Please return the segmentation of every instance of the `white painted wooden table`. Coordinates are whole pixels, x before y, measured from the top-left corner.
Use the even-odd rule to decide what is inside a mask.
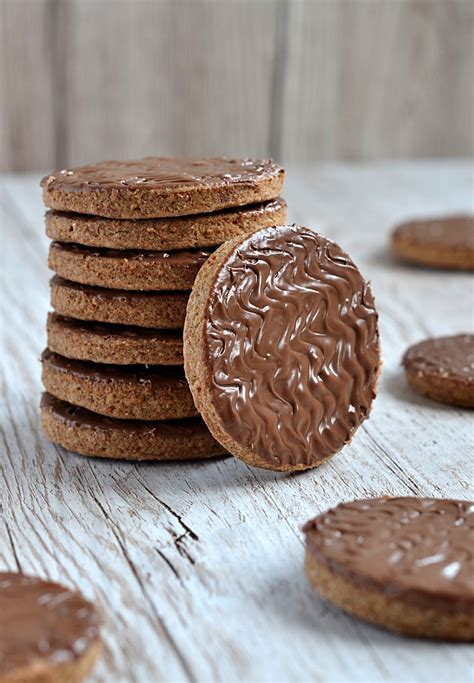
[[[39,355],[45,344],[44,321],[48,305],[47,241],[43,234],[41,197],[36,176],[5,176],[1,192],[2,255],[4,275],[2,302],[4,389],[2,422],[5,436],[0,461],[0,567],[43,575],[79,588],[100,604],[105,616],[105,650],[91,681],[148,683],[184,681],[333,683],[345,681],[458,682],[471,680],[473,660],[469,646],[441,644],[405,639],[364,624],[327,605],[311,592],[304,577],[301,524],[322,510],[355,497],[391,494],[471,498],[472,416],[467,412],[428,401],[412,393],[406,386],[398,361],[406,346],[430,334],[454,333],[472,328],[473,279],[467,274],[421,270],[396,264],[387,251],[388,232],[394,223],[408,216],[472,210],[472,167],[466,162],[445,161],[364,166],[328,166],[288,170],[285,195],[289,203],[291,220],[317,228],[344,245],[373,285],[381,318],[384,370],[373,413],[350,446],[318,470],[287,476],[256,470],[230,458],[201,463],[138,464],[85,459],[49,444],[38,431]]]

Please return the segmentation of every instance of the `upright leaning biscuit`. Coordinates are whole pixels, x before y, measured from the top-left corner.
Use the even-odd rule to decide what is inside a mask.
[[[259,228],[284,223],[286,219],[286,203],[281,197],[264,203],[228,209],[213,213],[187,216],[152,219],[113,219],[96,216],[50,211],[45,215],[46,233],[52,239],[61,242],[71,242],[87,246],[117,249],[137,249],[157,251],[210,247],[218,245],[227,240]]]
[[[405,260],[416,264],[440,268],[467,270],[474,270],[474,216],[460,215],[410,221],[399,225],[392,234],[392,248],[395,254]]]
[[[429,398],[450,404],[465,407],[474,407],[474,335],[465,334],[446,337],[427,339],[410,347],[404,355],[402,361],[408,381],[412,388]]]
[[[80,683],[92,669],[101,648],[99,629],[101,620],[95,607],[80,595],[58,584],[18,573],[0,572],[0,683]]]
[[[199,160],[147,157],[134,161],[103,161],[94,165],[58,171],[42,179],[44,205],[55,209],[115,218],[149,218],[186,215],[212,212],[225,208],[256,203],[278,197],[282,188],[284,177],[284,170],[270,160],[235,159],[217,158]]]
[[[216,439],[235,455],[252,465],[275,470],[299,470],[319,465],[349,442],[361,422],[368,416],[375,393],[380,364],[377,316],[371,291],[354,264],[338,245],[306,228],[294,226],[282,226],[262,230],[222,245],[206,263],[198,275],[189,301],[184,332],[184,358],[186,375],[197,407]]]
[[[318,516],[304,527],[306,538],[306,569],[310,582],[323,597],[353,615],[385,628],[413,636],[465,641],[474,640],[474,503],[465,501],[418,498],[377,498],[340,505]]]

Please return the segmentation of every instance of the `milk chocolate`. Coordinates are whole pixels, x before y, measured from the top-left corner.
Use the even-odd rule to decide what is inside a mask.
[[[111,381],[124,382],[137,382],[143,385],[149,384],[155,387],[166,387],[188,386],[182,366],[150,366],[146,367],[142,365],[119,365],[96,363],[79,360],[69,359],[45,348],[41,356],[41,362],[53,368],[56,372],[63,373],[68,376],[74,375],[81,378],[102,380],[106,379]]]
[[[420,375],[453,379],[464,384],[474,385],[474,335],[468,334],[461,334],[452,336],[427,339],[410,347],[404,355],[402,361],[405,368]]]
[[[105,259],[121,259],[134,262],[156,262],[165,261],[171,266],[177,265],[194,266],[201,266],[213,250],[188,249],[190,250],[161,251],[125,250],[91,247],[70,243],[52,242],[51,248],[59,249],[63,252],[68,253],[72,253],[86,257],[99,257]]]
[[[146,421],[131,419],[118,419],[97,414],[85,408],[79,407],[58,399],[47,393],[43,393],[41,400],[41,408],[49,411],[69,428],[79,427],[85,429],[97,429],[110,432],[116,432],[138,436],[152,434],[166,438],[188,438],[200,433],[208,433],[200,417],[196,417],[165,421],[159,420],[154,421],[150,420]]]
[[[433,606],[450,612],[463,611],[470,612],[474,606],[474,503],[469,501],[423,498],[375,498],[342,504],[318,516],[304,526],[308,553],[336,574],[362,586],[373,587],[389,596],[422,606]]]
[[[314,466],[341,449],[351,438],[358,426],[368,416],[375,392],[380,363],[377,315],[371,290],[350,258],[338,245],[308,229],[295,226],[282,226],[258,231],[237,244],[216,275],[207,307],[205,333],[213,403],[227,433],[241,446],[247,448],[271,468]]]
[[[106,161],[73,169],[63,169],[43,178],[40,185],[44,188],[65,190],[73,192],[82,192],[95,189],[133,189],[145,187],[152,189],[159,188],[170,188],[193,185],[210,187],[218,185],[255,183],[260,178],[282,172],[281,168],[269,160],[213,158],[199,160],[158,157],[146,157],[140,160],[128,161]]]
[[[394,240],[402,239],[421,247],[426,247],[432,244],[446,248],[469,249],[474,250],[474,216],[466,215],[454,215],[434,218],[426,218],[409,221],[398,226],[394,232]]]
[[[42,662],[52,666],[66,662],[72,662],[80,658],[99,637],[100,619],[96,608],[79,594],[55,583],[17,573],[0,572],[0,675],[12,675],[16,672]]]

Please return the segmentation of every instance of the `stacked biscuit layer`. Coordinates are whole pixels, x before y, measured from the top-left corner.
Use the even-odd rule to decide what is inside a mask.
[[[46,391],[42,400],[42,426],[49,438],[67,448],[85,455],[135,459],[169,459],[207,457],[223,453],[222,446],[214,440],[196,410],[183,370],[183,330],[187,301],[197,272],[215,248],[225,240],[261,227],[285,223],[286,203],[278,197],[283,179],[283,171],[269,162],[223,160],[184,161],[149,158],[135,162],[103,162],[95,166],[56,173],[43,179],[47,234],[51,239],[48,264],[55,274],[51,281],[51,306],[47,324],[48,347],[42,355],[43,381]]]

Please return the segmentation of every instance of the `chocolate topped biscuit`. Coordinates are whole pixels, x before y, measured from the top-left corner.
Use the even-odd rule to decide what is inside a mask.
[[[101,620],[94,605],[84,599],[80,594],[55,583],[17,573],[0,572],[0,681],[81,681],[92,667],[100,649],[99,629]]]
[[[311,581],[323,596],[355,615],[386,627],[413,635],[458,639],[472,639],[474,634],[474,503],[465,501],[415,498],[375,498],[341,505],[320,515],[305,526],[308,574]]]
[[[48,347],[52,351],[68,358],[121,365],[137,364],[152,365],[179,365],[183,364],[182,339],[182,332],[177,330],[158,330],[147,328],[77,320],[61,316],[55,313],[49,313],[47,320]]]
[[[120,418],[151,420],[175,419],[195,416],[197,413],[182,366],[168,366],[114,365],[68,359],[47,349],[42,353],[42,382],[49,393],[61,399],[103,415]]]
[[[253,205],[222,210],[218,212],[189,216],[152,219],[115,219],[49,210],[46,214],[45,219],[47,235],[52,239],[62,242],[71,242],[94,247],[118,249],[136,249],[160,251],[209,247],[218,245],[229,239],[261,227],[284,223],[286,219],[286,202],[281,198]]]
[[[360,423],[368,416],[375,393],[380,364],[377,316],[371,291],[349,256],[336,244],[308,229],[295,226],[282,226],[254,232],[247,237],[231,241],[219,248],[200,271],[189,301],[184,334],[185,369],[196,404],[214,436],[234,454],[250,464],[276,470],[296,470],[317,466],[349,442]]]
[[[474,269],[474,216],[464,215],[430,218],[403,223],[394,230],[392,237],[392,249],[396,255],[410,262],[433,267],[471,270]]]
[[[459,406],[474,407],[474,335],[466,334],[462,334],[453,336],[427,339],[410,347],[403,356],[402,362],[410,385],[419,392],[433,399]]]
[[[179,329],[183,327],[189,293],[178,291],[142,291],[124,290],[90,286],[68,281],[55,274],[50,282],[51,290],[51,304],[55,311],[63,316],[86,320],[161,329]]]
[[[41,180],[45,205],[55,209],[115,218],[148,218],[185,215],[211,212],[229,207],[245,205],[275,198],[280,194],[284,177],[284,170],[270,160],[213,158],[199,160],[156,157],[147,157],[134,161],[103,161],[93,165],[57,171]]]
[[[101,415],[58,399],[45,392],[41,401],[41,425],[44,433],[51,440],[67,449],[87,456],[134,460],[172,460],[208,458],[224,454],[225,450],[212,436],[200,417],[164,421],[156,420],[117,419]]]
[[[57,242],[50,244],[48,262],[49,268],[65,279],[88,285],[128,290],[148,291],[155,290],[188,290],[192,287],[196,274],[211,252],[206,250],[179,250],[167,252],[160,252],[136,250],[123,250],[101,249]]]

